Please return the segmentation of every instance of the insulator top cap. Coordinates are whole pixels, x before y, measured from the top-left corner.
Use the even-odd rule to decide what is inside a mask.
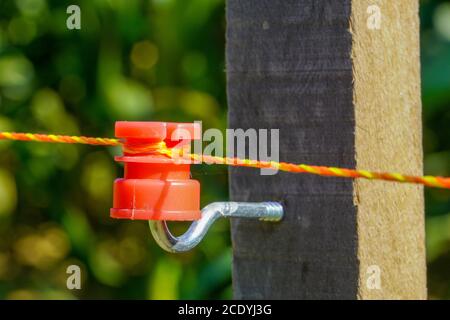
[[[176,141],[185,140],[187,141],[200,139],[201,131],[200,123],[184,123],[162,122],[145,122],[123,121],[118,121],[115,125],[115,136],[119,138],[144,139],[159,141]]]

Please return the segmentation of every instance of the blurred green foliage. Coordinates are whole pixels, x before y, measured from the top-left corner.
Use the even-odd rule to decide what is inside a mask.
[[[86,0],[74,1],[52,0],[0,0],[0,131],[51,132],[76,135],[113,136],[113,123],[117,120],[189,121],[202,120],[204,128],[215,127],[224,129],[226,125],[226,104],[224,62],[224,0]],[[217,222],[197,250],[181,255],[166,254],[154,243],[145,222],[117,221],[109,218],[113,180],[121,174],[121,167],[112,160],[118,148],[4,142],[0,143],[0,284],[0,298],[224,298],[231,298],[231,251],[227,221]],[[430,174],[450,175],[450,1],[422,0],[421,4],[425,171]],[[429,290],[431,298],[450,298],[450,192],[427,188],[426,197]],[[227,173],[225,168],[198,166],[193,175],[202,182],[202,204],[227,199]],[[66,287],[66,266],[76,264],[83,268],[82,291],[69,291]],[[66,7],[75,3],[82,8],[82,30],[68,30]],[[176,225],[175,230],[182,233],[185,226]]]
[[[224,129],[226,125],[225,79],[224,66],[224,4],[222,0],[159,1],[123,0],[72,1],[50,0],[0,0],[0,130],[77,134],[112,137],[115,120],[191,121],[202,120],[204,128],[215,127]],[[145,222],[119,221],[109,218],[113,180],[122,175],[122,169],[112,158],[121,151],[116,148],[0,142],[0,282],[0,298],[231,298],[231,254],[227,221],[217,223],[197,250],[182,255],[169,255],[156,246]],[[202,203],[228,199],[226,169],[197,166],[193,175],[202,182]],[[82,290],[69,291],[66,287],[66,267],[74,263],[82,267]],[[70,30],[66,27],[67,7],[75,3],[81,7],[81,30]],[[175,231],[182,232],[186,226],[177,225]]]
[[[421,2],[421,40],[422,80],[424,134],[425,172],[429,174],[450,176],[450,1],[425,0]],[[427,188],[425,192],[426,198],[426,224],[429,298],[444,299],[450,299],[450,191]]]

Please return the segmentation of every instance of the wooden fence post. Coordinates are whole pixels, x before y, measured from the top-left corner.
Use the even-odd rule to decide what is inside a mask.
[[[418,0],[322,0],[227,0],[227,78],[230,128],[280,128],[280,160],[290,162],[422,174],[422,167]],[[279,173],[273,176],[261,176],[259,169],[233,168],[230,172],[230,192],[233,200],[248,201],[280,200],[285,204],[286,218],[277,225],[239,219],[232,222],[233,260],[233,282],[235,298],[361,299],[384,298],[426,299],[426,275],[424,242],[423,191],[422,186],[312,176],[305,174]]]

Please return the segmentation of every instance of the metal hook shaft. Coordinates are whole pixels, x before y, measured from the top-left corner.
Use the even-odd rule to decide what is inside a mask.
[[[258,203],[236,202],[215,202],[202,209],[202,217],[198,220],[193,222],[185,233],[178,237],[172,235],[167,225],[166,221],[149,220],[149,224],[152,235],[158,244],[165,250],[172,253],[188,251],[197,245],[203,238],[213,223],[220,217],[230,217],[255,218],[266,221],[280,221],[283,215],[283,208],[281,204],[276,202],[262,202]]]

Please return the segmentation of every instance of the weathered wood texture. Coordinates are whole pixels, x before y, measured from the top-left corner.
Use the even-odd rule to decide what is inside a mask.
[[[357,167],[385,171],[403,172],[409,174],[422,174],[422,141],[420,85],[418,1],[413,0],[389,1],[357,0],[352,3],[351,31],[353,36],[352,59],[354,74],[355,141]],[[355,204],[358,210],[357,220],[358,230],[358,259],[360,263],[361,282],[358,295],[362,298],[426,298],[426,277],[424,227],[424,213],[423,187],[414,185],[402,185],[383,182],[373,183],[357,179],[354,184]],[[382,290],[369,290],[365,283],[366,270],[371,265],[378,265],[382,273]],[[367,8],[376,3],[381,10],[381,28],[377,30],[368,30],[367,25]]]
[[[417,2],[409,0],[389,1],[374,1],[382,10],[381,30],[370,30],[366,26],[368,1],[355,0],[329,1],[299,0],[227,0],[227,79],[229,106],[229,127],[234,128],[280,128],[280,159],[291,162],[385,170],[395,170],[407,173],[422,174]],[[361,299],[372,298],[426,298],[423,213],[423,192],[422,187],[379,182],[370,182],[284,173],[271,176],[261,176],[259,171],[243,168],[233,168],[230,172],[230,191],[232,199],[243,201],[279,200],[285,204],[286,218],[276,225],[254,221],[236,220],[232,222],[233,259],[233,281],[235,298]],[[381,271],[381,289],[366,286],[368,278],[367,267],[377,264]]]

